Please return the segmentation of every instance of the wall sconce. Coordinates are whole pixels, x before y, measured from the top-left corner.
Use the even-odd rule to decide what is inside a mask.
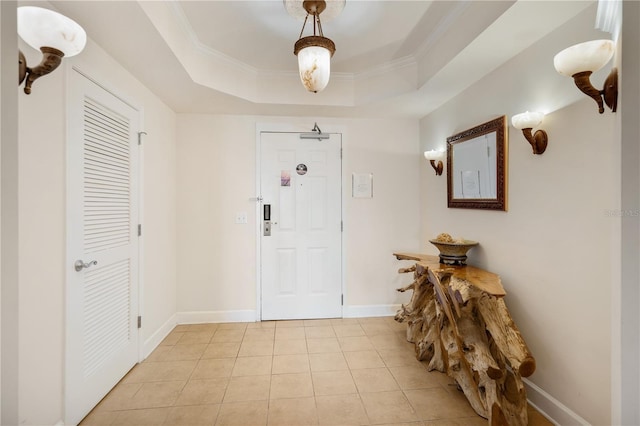
[[[545,152],[548,142],[548,138],[547,133],[543,130],[538,130],[532,135],[532,129],[540,125],[543,119],[544,114],[540,112],[531,112],[527,111],[527,112],[516,115],[512,117],[512,125],[517,129],[521,129],[525,137],[532,147],[534,154],[541,154]]]
[[[31,86],[36,79],[53,71],[59,66],[64,56],[71,57],[81,52],[86,44],[86,34],[82,27],[74,21],[54,11],[38,7],[25,6],[17,8],[17,21],[18,33],[23,40],[33,48],[42,52],[43,56],[40,64],[32,68],[28,67],[23,53],[19,51],[19,85],[26,80],[24,90],[26,94],[31,94]]]
[[[602,68],[612,57],[615,50],[615,44],[610,40],[595,40],[578,44],[570,47],[558,53],[554,58],[554,65],[558,73],[567,76],[572,76],[576,85],[581,91],[594,99],[597,103],[599,107],[599,113],[604,113],[603,99],[607,106],[614,112],[616,112],[618,91],[618,80],[617,69],[613,68],[605,81],[603,90],[599,90],[593,87],[590,81],[590,75],[594,72]]]
[[[431,165],[435,171],[436,175],[438,176],[442,175],[443,171],[443,163],[442,158],[444,158],[445,152],[443,151],[432,150],[424,152],[424,157],[429,160]]]

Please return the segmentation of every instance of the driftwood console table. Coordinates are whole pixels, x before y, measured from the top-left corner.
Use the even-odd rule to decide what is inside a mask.
[[[429,370],[436,370],[446,373],[456,381],[475,411],[492,425],[524,426],[528,423],[526,390],[521,378],[531,376],[535,370],[535,361],[507,309],[503,299],[506,294],[498,275],[470,266],[453,266],[440,264],[438,256],[407,253],[394,253],[397,259],[415,261],[415,266],[399,269],[400,273],[414,272],[414,282],[397,291],[414,290],[410,302],[403,305],[396,315],[395,320],[407,323],[407,340],[415,344],[416,358],[426,363]]]

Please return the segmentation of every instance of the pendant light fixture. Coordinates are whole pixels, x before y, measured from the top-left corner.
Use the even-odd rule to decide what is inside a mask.
[[[307,12],[299,38],[294,47],[294,53],[298,58],[299,73],[302,83],[307,90],[314,93],[321,91],[327,86],[330,76],[330,61],[335,51],[335,44],[331,39],[324,37],[320,19],[320,14],[326,9],[326,2],[323,0],[303,0],[303,7]],[[302,36],[306,25],[310,17],[313,21],[313,35],[304,37]]]

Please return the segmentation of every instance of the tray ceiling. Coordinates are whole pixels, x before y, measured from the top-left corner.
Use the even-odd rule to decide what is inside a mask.
[[[299,81],[293,48],[303,24],[287,13],[282,0],[170,1],[51,1],[52,7],[74,19],[85,28],[89,37],[177,112],[303,115],[312,114],[352,116],[371,115],[422,117],[588,7],[594,1],[480,1],[462,0],[440,1],[413,1],[347,0],[343,12],[323,25],[324,34],[335,42],[337,50],[332,60],[332,76],[327,90],[317,94],[307,93]],[[475,72],[468,72],[471,63]]]

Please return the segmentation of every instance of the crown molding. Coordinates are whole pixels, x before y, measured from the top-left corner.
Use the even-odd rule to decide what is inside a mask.
[[[417,62],[416,57],[412,55],[410,55],[388,62],[382,64],[365,71],[353,74],[354,80],[361,79],[367,79],[381,76],[392,73],[398,72],[407,68],[417,66]]]
[[[420,46],[415,50],[414,55],[418,61],[423,60],[429,51],[453,25],[470,6],[473,0],[465,0],[456,4],[456,6],[451,13],[445,15],[444,19],[440,20],[437,25]]]
[[[223,62],[228,66],[239,68],[242,72],[256,75],[262,72],[261,70],[212,48],[201,41],[196,34],[189,22],[180,4],[180,0],[170,0],[167,2],[177,22],[195,49],[204,54],[212,56],[217,61]]]

